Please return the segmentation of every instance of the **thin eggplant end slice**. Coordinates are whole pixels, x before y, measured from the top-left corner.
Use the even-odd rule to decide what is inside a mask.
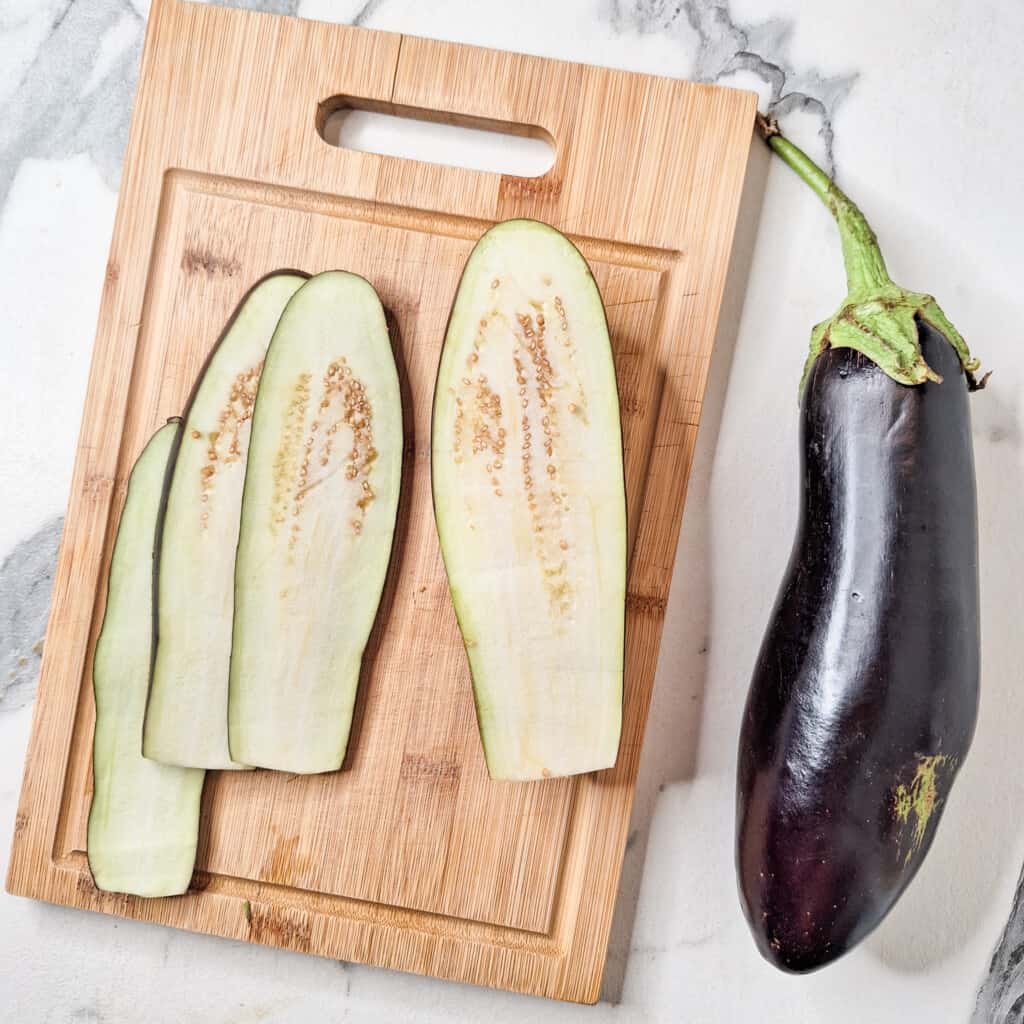
[[[111,562],[106,609],[94,656],[93,683],[96,705],[93,759],[94,788],[87,829],[87,859],[98,889],[149,897],[183,894],[191,880],[196,852],[203,771],[165,766],[145,759],[139,748],[148,687],[152,647],[153,577],[154,556],[167,467],[178,439],[180,422],[171,422],[159,430],[148,443],[132,471]]]

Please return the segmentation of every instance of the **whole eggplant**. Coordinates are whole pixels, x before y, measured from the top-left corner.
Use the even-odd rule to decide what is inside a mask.
[[[967,753],[977,718],[980,650],[976,503],[968,392],[979,387],[966,345],[930,296],[905,291],[890,281],[874,235],[859,211],[811,161],[765,122],[769,143],[824,200],[838,221],[851,293],[835,316],[814,330],[801,398],[802,505],[796,540],[754,672],[741,730],[737,793],[737,865],[742,905],[762,955],[784,971],[805,972],[823,966],[852,948],[881,922],[916,873],[932,842],[950,787]]]

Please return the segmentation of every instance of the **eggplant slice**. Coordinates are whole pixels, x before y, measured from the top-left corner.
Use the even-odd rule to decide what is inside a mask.
[[[432,431],[432,478],[436,520],[453,601],[470,662],[481,736],[490,775],[497,779],[527,780],[606,769],[615,763],[620,737],[623,675],[626,565],[626,513],[620,416],[612,352],[600,293],[583,257],[563,235],[547,225],[525,219],[501,223],[484,235],[469,258],[452,311],[437,378]]]
[[[235,617],[230,679],[229,723],[231,756],[250,765],[299,773],[337,770],[344,759],[363,652],[376,615],[390,558],[400,490],[403,436],[399,383],[381,302],[364,279],[341,271],[315,276],[296,293],[284,311],[268,352],[254,413],[235,573]]]
[[[161,571],[158,579],[156,656],[145,726],[144,755],[167,764],[213,769],[244,768],[230,758],[227,731],[228,682],[232,632],[235,554],[253,408],[267,347],[286,303],[307,278],[288,271],[263,278],[243,299],[200,379],[185,418],[181,446],[172,472],[161,542]]]
[[[93,680],[96,708],[93,763],[94,785],[88,825],[87,858],[97,888],[153,898],[185,893],[192,875],[196,853],[203,771],[158,764],[142,757],[141,738],[151,666],[155,545],[168,465],[181,432],[180,421],[174,421],[161,428],[148,443],[132,471],[112,557],[105,614],[94,657]]]

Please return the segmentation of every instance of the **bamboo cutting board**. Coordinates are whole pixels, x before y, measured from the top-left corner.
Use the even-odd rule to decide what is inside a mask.
[[[11,893],[311,953],[577,1001],[598,997],[687,480],[756,108],[754,94],[416,38],[168,0],[154,0],[106,278],[8,879]],[[107,569],[129,470],[150,433],[183,405],[213,341],[241,296],[256,279],[279,267],[350,270],[369,279],[389,310],[406,414],[404,481],[395,555],[364,668],[348,758],[340,773],[302,778],[264,771],[208,774],[197,871],[187,896],[150,901],[98,892],[83,854],[91,790],[92,652],[104,608]],[[616,768],[589,776],[521,784],[489,781],[479,743],[467,663],[450,603],[431,513],[429,431],[433,384],[447,317],[464,263],[476,239],[496,220],[534,216],[568,232],[590,262],[607,306],[622,408],[631,550],[623,737]],[[326,113],[345,105],[546,136],[556,148],[555,166],[540,178],[518,178],[334,148],[318,134]]]

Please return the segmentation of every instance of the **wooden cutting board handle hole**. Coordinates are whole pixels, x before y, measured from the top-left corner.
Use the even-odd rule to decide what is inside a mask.
[[[557,146],[550,133],[540,126],[499,121],[444,111],[410,107],[346,96],[334,96],[320,103],[316,115],[317,132],[326,143],[339,148],[526,178],[541,178],[554,166]]]

